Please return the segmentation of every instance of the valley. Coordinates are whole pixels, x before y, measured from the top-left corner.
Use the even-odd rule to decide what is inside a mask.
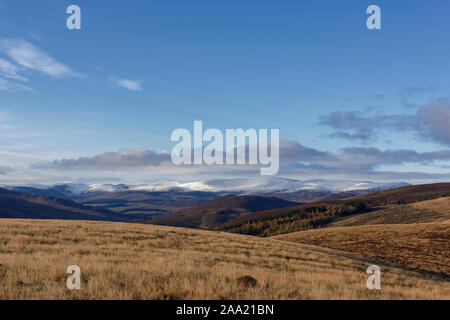
[[[86,221],[0,219],[0,299],[173,299],[298,299],[447,299],[450,295],[450,282],[439,277],[378,262],[382,270],[382,290],[370,290],[366,289],[367,267],[375,262],[373,259],[363,258],[342,251],[269,238],[264,238],[210,231],[138,224]],[[68,265],[78,265],[81,270],[81,290],[66,290],[66,269]],[[250,276],[258,281],[254,287],[241,286],[236,279],[243,276]]]
[[[279,183],[271,193],[261,184],[255,195],[247,194],[247,188],[222,180],[221,185],[233,185],[234,191],[181,190],[170,183],[135,190],[123,186],[97,186],[88,192],[73,193],[69,187],[35,190],[22,188],[18,191],[0,188],[0,299],[315,299],[449,299],[450,293],[450,183],[406,186],[372,192],[366,190],[281,190]],[[82,291],[69,291],[65,286],[67,265],[77,265],[82,269]],[[377,264],[382,269],[382,290],[371,291],[366,288],[367,266]],[[285,200],[278,196],[291,194],[320,196],[304,202]],[[237,279],[249,277],[255,282],[249,288]],[[53,192],[65,194],[65,198],[54,197]]]

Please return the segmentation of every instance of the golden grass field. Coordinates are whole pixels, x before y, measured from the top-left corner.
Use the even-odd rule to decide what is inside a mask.
[[[411,204],[397,205],[388,206],[387,208],[368,213],[351,216],[341,220],[331,223],[328,227],[342,227],[368,225],[383,224],[408,224],[417,223],[440,222],[445,221],[450,219],[450,198],[447,197],[438,199],[419,202]]]
[[[275,237],[276,239],[314,245],[341,250],[360,256],[367,257],[386,262],[407,267],[441,274],[450,280],[450,219],[442,222],[434,223],[399,224],[372,225],[348,227],[332,227],[288,234]]]
[[[0,299],[450,299],[450,282],[442,278],[381,264],[382,290],[367,290],[366,285],[367,275],[364,270],[374,262],[339,251],[273,239],[253,237],[216,232],[137,224],[79,221],[33,220],[0,219]],[[66,286],[66,270],[68,265],[77,265],[81,268],[82,290],[68,290]],[[254,277],[258,282],[257,286],[248,288],[238,285],[237,278],[247,275]]]
[[[450,197],[403,205],[393,205],[381,210],[363,214],[354,215],[332,223],[326,228],[288,234],[276,237],[277,239],[341,250],[360,256],[367,257],[393,264],[440,274],[450,279]]]

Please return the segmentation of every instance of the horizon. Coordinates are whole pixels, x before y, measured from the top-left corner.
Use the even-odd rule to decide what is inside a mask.
[[[117,2],[99,3],[83,0],[75,1],[81,9],[81,30],[69,30],[66,25],[70,0],[27,2],[19,0],[0,4],[0,185],[52,185],[64,183],[143,185],[166,179],[185,182],[260,177],[261,165],[173,165],[169,151],[175,147],[170,135],[179,128],[193,132],[195,121],[203,121],[204,128],[224,132],[229,129],[279,130],[279,171],[276,177],[307,181],[312,179],[409,183],[418,184],[450,181],[450,82],[448,78],[450,44],[443,40],[450,25],[445,13],[450,12],[450,2],[414,0],[407,4],[377,1],[382,13],[381,30],[369,30],[366,26],[368,2],[355,0],[343,3],[321,0],[313,3],[285,2],[281,6],[269,1],[213,3],[207,1],[166,3],[161,1],[125,3]]]

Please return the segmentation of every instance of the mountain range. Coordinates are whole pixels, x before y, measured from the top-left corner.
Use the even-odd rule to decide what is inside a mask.
[[[35,185],[37,186],[3,186],[3,188],[16,191],[33,193],[75,199],[88,197],[95,195],[116,192],[130,191],[143,192],[213,192],[235,194],[293,193],[301,191],[318,191],[326,193],[343,192],[349,192],[357,194],[366,193],[402,187],[410,184],[404,182],[382,183],[367,181],[331,180],[309,180],[303,181],[289,178],[271,177],[260,177],[256,178],[222,179],[200,181],[182,182],[171,180],[164,180],[144,185],[108,184],[62,184],[51,186]]]
[[[50,186],[35,185],[29,186],[4,186],[0,191],[0,217],[20,217],[24,218],[100,220],[119,221],[141,221],[156,218],[160,224],[178,225],[176,221],[183,221],[180,225],[195,227],[211,227],[239,217],[243,214],[301,204],[321,199],[326,200],[339,199],[361,195],[381,190],[387,190],[407,185],[401,182],[389,183],[378,183],[366,181],[299,180],[275,177],[260,177],[251,179],[229,179],[183,182],[164,180],[145,185],[107,184],[61,184]],[[215,210],[209,210],[209,205]]]

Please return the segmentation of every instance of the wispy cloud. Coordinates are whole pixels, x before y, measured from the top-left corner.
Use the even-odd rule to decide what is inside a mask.
[[[0,39],[0,51],[6,55],[18,65],[26,69],[28,69],[41,72],[52,77],[58,78],[85,77],[81,74],[74,71],[69,67],[61,63],[40,48],[22,39]],[[4,64],[5,68],[8,68],[8,64]]]
[[[84,157],[77,159],[65,159],[54,161],[50,163],[37,164],[35,167],[43,168],[78,169],[102,169],[107,170],[125,168],[129,168],[151,166],[157,166],[165,162],[170,162],[170,154],[166,153],[159,153],[147,149],[140,148],[136,149],[121,149],[117,152],[106,152],[93,157]]]
[[[7,60],[0,58],[0,75],[6,78],[22,81],[27,81],[28,79],[20,73],[24,72],[24,68],[18,66]]]
[[[15,82],[0,78],[0,91],[11,91],[11,92],[23,90],[28,91],[34,91],[32,88],[26,85],[19,83]]]
[[[336,130],[329,136],[333,138],[343,138],[349,140],[358,140],[363,141],[376,140],[378,131],[386,130],[392,132],[409,132],[413,133],[421,140],[433,141],[446,146],[450,146],[450,103],[446,102],[442,102],[420,107],[415,114],[377,115],[367,115],[357,111],[353,111],[343,112],[339,111],[328,114],[319,118],[319,123],[330,127]]]
[[[142,81],[133,80],[121,78],[119,78],[111,76],[109,79],[110,79],[110,81],[119,86],[127,89],[133,91],[142,91],[142,85],[141,87]]]
[[[6,58],[0,58],[0,91],[34,91],[28,84],[28,74],[32,71],[37,71],[55,78],[70,78],[77,77],[81,78],[85,76],[76,72],[67,66],[59,62],[44,51],[36,46],[24,40],[18,39],[10,39],[0,38],[0,51]],[[4,59],[9,58],[10,60]]]

